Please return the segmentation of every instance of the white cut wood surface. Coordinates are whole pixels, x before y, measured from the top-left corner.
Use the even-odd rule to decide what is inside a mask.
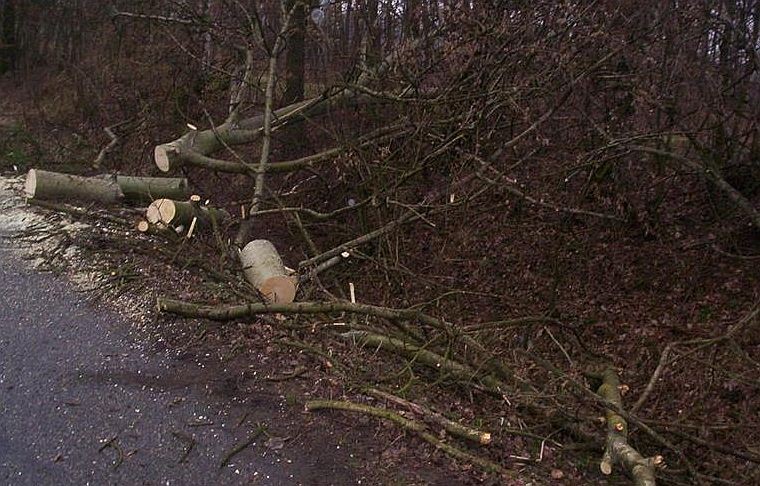
[[[246,279],[270,302],[286,303],[294,301],[296,291],[296,285],[294,279],[288,275],[281,258],[273,244],[266,240],[252,240],[240,251],[240,259]]]

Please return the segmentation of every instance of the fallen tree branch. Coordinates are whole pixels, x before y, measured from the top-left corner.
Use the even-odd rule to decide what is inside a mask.
[[[175,437],[185,442],[186,444],[178,462],[179,463],[183,463],[187,458],[194,448],[196,444],[196,440],[191,436],[184,433],[183,432],[173,431],[172,434]]]
[[[303,261],[299,263],[299,268],[309,267],[339,255],[376,239],[395,230],[406,223],[421,219],[445,208],[445,204],[443,208],[431,209],[425,214],[413,208],[406,211],[398,218],[371,232],[353,239],[318,255]],[[447,192],[441,188],[428,194],[423,203],[428,204],[442,197]],[[454,184],[455,188],[464,186],[469,182],[477,177],[478,173],[472,173]]]
[[[262,168],[238,161],[232,161],[212,157],[193,151],[186,152],[183,156],[182,165],[195,167],[220,172],[244,174],[254,176],[263,173],[285,173],[309,168],[321,162],[325,162],[347,151],[364,148],[391,140],[408,132],[408,130],[402,130],[374,138],[370,135],[363,137],[355,144],[350,144],[325,150],[319,153],[291,160],[278,162],[271,162]]]
[[[224,467],[230,462],[233,457],[244,450],[248,447],[259,437],[264,433],[264,427],[259,426],[244,440],[236,445],[229,451],[225,455],[220,464],[220,468]]]
[[[119,125],[123,124],[124,122],[115,125],[104,127],[104,131],[110,139],[109,143],[101,149],[96,157],[93,161],[91,165],[94,169],[100,169],[101,166],[106,157],[113,149],[117,145],[119,141],[119,137],[114,133],[112,129]]]
[[[516,348],[516,352],[526,357],[543,368],[556,376],[563,378],[577,390],[582,394],[603,408],[612,410],[627,421],[633,423],[640,428],[651,437],[665,447],[674,452],[679,458],[697,484],[703,484],[700,480],[699,475],[691,461],[686,457],[684,453],[668,440],[655,431],[643,421],[634,415],[627,412],[618,404],[607,400],[585,386],[581,383],[558,368],[550,362],[540,357],[535,354],[522,349]]]
[[[491,179],[485,176],[479,178],[488,184],[496,186],[517,197],[524,200],[533,205],[539,207],[555,212],[563,213],[581,216],[587,216],[619,222],[623,222],[625,220],[616,216],[592,211],[555,205],[535,198],[516,187],[516,182],[494,167],[492,163],[476,155],[469,153],[464,154],[481,164],[482,168],[490,171],[495,175],[496,179]],[[493,159],[501,153],[503,149],[499,149],[496,153],[489,158]]]
[[[690,354],[704,348],[704,347],[730,340],[737,334],[753,323],[757,323],[757,318],[760,313],[760,303],[755,303],[752,309],[741,319],[724,334],[711,338],[703,338],[680,341],[675,341],[668,343],[662,352],[657,366],[654,371],[639,398],[631,408],[631,414],[641,408],[651,394],[657,382],[667,366],[672,364],[680,358],[668,359],[673,350],[677,346],[681,346],[696,345],[697,347],[688,353]]]
[[[233,172],[239,171],[239,163],[208,158],[207,156],[226,145],[231,146],[254,142],[263,136],[264,115],[259,115],[234,123],[226,122],[216,128],[201,131],[192,130],[174,141],[155,146],[154,159],[158,168],[164,172],[180,167],[187,161],[196,165],[205,164],[212,164],[217,166],[216,170],[229,169]],[[323,96],[292,104],[272,112],[272,132],[281,129],[291,123],[325,114],[333,110],[348,106],[361,106],[374,101],[365,97],[357,96],[352,93],[340,93],[332,96]]]
[[[638,399],[630,409],[631,413],[636,413],[646,401],[654,389],[655,386],[665,368],[668,363],[669,356],[673,347],[677,343],[671,342],[664,349],[661,355],[657,366],[651,376],[644,390],[641,394]]]
[[[173,141],[154,147],[154,160],[159,169],[166,172],[177,166],[181,166],[189,156],[199,160],[196,155],[206,156],[223,147],[253,142],[263,135],[266,116],[271,115],[274,122],[271,131],[284,127],[292,122],[304,120],[327,113],[331,110],[349,106],[359,106],[384,102],[384,100],[358,92],[350,88],[343,88],[326,92],[322,95],[288,105],[273,112],[267,111],[263,114],[238,121],[230,118],[219,127],[202,131],[192,130]],[[389,71],[403,51],[394,49],[377,67],[372,73],[378,77]],[[365,71],[357,81],[357,85],[366,85],[374,79]]]
[[[280,375],[269,376],[265,378],[266,381],[273,382],[282,382],[301,377],[309,371],[308,367],[302,366],[298,366],[290,372],[285,373]]]
[[[313,400],[307,402],[305,406],[307,411],[326,409],[340,410],[364,414],[391,421],[406,430],[416,433],[424,440],[458,460],[473,464],[490,473],[495,473],[509,477],[514,475],[502,466],[487,459],[479,457],[464,451],[450,444],[444,442],[431,433],[424,424],[404,417],[390,410],[356,403],[348,401],[324,400]]]
[[[485,390],[498,397],[503,397],[508,387],[496,377],[486,373],[480,373],[469,366],[424,348],[399,339],[365,331],[350,331],[340,336],[360,342],[365,345],[403,356],[414,363],[418,363],[437,371],[444,372],[458,382],[467,383],[477,380],[482,384]]]
[[[371,388],[366,392],[375,397],[404,407],[421,416],[427,421],[434,423],[442,427],[452,435],[482,445],[489,445],[492,441],[492,437],[490,433],[481,431],[447,418],[441,414],[422,405],[408,401],[402,398],[375,388]]]
[[[185,25],[194,25],[198,22],[188,19],[179,18],[172,15],[171,16],[167,16],[144,14],[122,11],[117,10],[115,6],[109,4],[108,10],[109,16],[113,19],[120,17],[132,18],[134,19],[156,21],[166,23],[177,23]]]
[[[495,358],[478,342],[470,336],[460,334],[452,324],[423,313],[416,309],[398,309],[343,301],[327,302],[261,303],[253,303],[233,305],[210,306],[158,297],[156,307],[158,311],[176,314],[186,317],[203,318],[221,321],[228,321],[261,314],[327,314],[339,312],[368,315],[393,321],[417,321],[444,332],[452,339],[458,339],[476,355],[469,360],[477,368],[486,367],[505,379],[526,385]],[[494,379],[489,386],[494,390],[500,389],[500,395],[505,392],[506,388],[501,381]],[[390,347],[397,345],[396,341],[390,341],[386,344]],[[437,358],[433,357],[429,362],[434,362]],[[473,371],[465,374],[474,376]]]
[[[277,313],[286,314],[327,314],[341,312],[369,315],[390,320],[417,320],[442,330],[446,328],[439,320],[413,309],[396,309],[366,304],[353,303],[344,301],[326,302],[268,303],[253,303],[234,305],[208,306],[160,297],[157,301],[157,309],[162,312],[166,312],[188,317],[199,317],[222,321],[232,320],[256,315]]]
[[[655,467],[661,464],[663,460],[662,456],[655,456],[651,458],[645,458],[635,449],[628,444],[628,426],[626,420],[609,407],[606,412],[607,434],[606,448],[600,463],[600,468],[603,474],[608,475],[612,474],[612,467],[614,463],[620,463],[632,476],[637,486],[655,486]],[[602,383],[597,390],[598,395],[613,404],[622,409],[622,400],[620,390],[621,385],[617,374],[612,368],[607,368],[602,374]]]
[[[740,450],[735,447],[728,447],[721,444],[710,442],[700,438],[674,429],[677,424],[665,425],[665,427],[669,432],[683,439],[708,449],[716,451],[726,455],[731,455],[735,457],[759,464],[760,464],[760,455],[744,450]]]
[[[380,237],[393,231],[404,224],[420,218],[420,214],[416,211],[411,210],[404,213],[400,217],[373,231],[349,241],[313,257],[300,262],[298,268],[303,268],[315,265],[349,251],[357,247],[372,241]]]

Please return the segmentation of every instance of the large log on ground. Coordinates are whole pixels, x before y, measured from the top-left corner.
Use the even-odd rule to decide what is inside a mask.
[[[186,178],[173,178],[143,177],[116,175],[116,181],[120,188],[126,199],[136,202],[141,201],[151,201],[163,198],[174,199],[180,200],[188,197],[188,183]]]
[[[270,302],[279,303],[288,303],[294,300],[296,292],[295,279],[289,276],[286,271],[280,256],[272,243],[266,240],[255,240],[248,243],[240,252],[240,259],[246,279]]]
[[[25,187],[25,191],[28,198],[47,200],[74,200],[99,202],[105,204],[114,204],[125,200],[131,202],[144,202],[162,198],[174,198],[181,199],[186,197],[188,184],[186,178],[164,178],[111,175],[106,175],[91,177],[85,177],[35,169],[28,171]]]
[[[150,204],[146,211],[146,219],[151,224],[161,224],[176,227],[183,226],[187,229],[194,219],[198,227],[211,225],[214,221],[221,222],[231,217],[225,210],[207,207],[199,205],[197,201],[177,201],[169,199],[157,199]]]
[[[30,198],[49,200],[68,200],[93,201],[108,204],[114,204],[119,202],[123,199],[124,195],[115,178],[85,177],[32,169],[27,174],[25,186],[25,194]]]

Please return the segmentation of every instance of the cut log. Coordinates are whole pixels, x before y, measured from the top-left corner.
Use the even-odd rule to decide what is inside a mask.
[[[277,251],[271,242],[264,240],[255,240],[248,243],[240,252],[240,259],[246,279],[270,302],[277,303],[288,303],[293,302],[296,292],[296,286],[295,279],[289,276]]]
[[[161,224],[174,227],[189,227],[193,219],[197,219],[196,226],[202,227],[207,226],[211,226],[213,220],[218,222],[226,220],[230,217],[228,213],[221,209],[204,207],[199,205],[196,201],[177,201],[169,199],[159,199],[152,202],[146,211],[146,219],[151,224]]]
[[[125,198],[133,202],[148,201],[164,198],[181,200],[187,197],[188,189],[188,183],[186,178],[168,178],[127,176],[117,175],[116,180]]]
[[[161,145],[157,145],[154,149],[154,159],[157,166],[162,172],[169,172],[174,165],[179,165],[180,161],[178,157],[180,150],[180,145],[179,141],[176,141]]]
[[[95,177],[90,178],[35,169],[31,169],[27,175],[25,186],[25,192],[28,198],[48,200],[74,200],[99,202],[105,204],[115,204],[124,199],[124,195],[115,178]]]
[[[150,229],[150,223],[146,220],[142,220],[141,218],[136,224],[136,228],[138,232],[144,233],[148,232]]]
[[[176,229],[167,227],[163,223],[153,224],[149,223],[147,220],[141,219],[135,223],[135,229],[144,235],[150,235],[159,236],[169,241],[175,242],[178,241],[178,233]]]
[[[28,172],[25,187],[26,196],[30,198],[48,200],[75,200],[99,202],[105,204],[113,204],[126,200],[132,202],[144,202],[162,198],[172,198],[181,199],[187,196],[187,180],[183,178],[162,178],[113,175],[106,175],[91,177],[86,177],[33,169]]]

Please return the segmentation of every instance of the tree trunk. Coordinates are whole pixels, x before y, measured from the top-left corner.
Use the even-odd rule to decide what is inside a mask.
[[[0,10],[0,74],[13,70],[16,64],[16,41],[15,37],[16,27],[16,19],[15,0],[6,0],[2,5],[2,10]]]
[[[378,23],[378,0],[367,0],[366,5],[366,11],[364,14],[367,43],[367,48],[365,62],[366,66],[371,69],[377,66],[381,59],[381,42],[380,27]]]
[[[286,105],[304,100],[305,62],[305,49],[306,17],[307,8],[305,0],[287,0],[286,7],[288,11],[292,11],[291,26],[292,30],[288,39],[285,66],[285,77],[286,87],[281,101],[281,105]]]
[[[295,279],[289,276],[286,271],[281,258],[272,243],[266,240],[254,240],[247,244],[240,252],[240,259],[246,279],[265,297],[268,302],[277,303],[289,303],[294,301],[296,290]]]
[[[116,181],[127,200],[138,202],[144,202],[151,201],[162,198],[179,199],[185,199],[188,195],[188,183],[186,178],[167,178],[126,176],[117,175]]]
[[[116,177],[84,177],[32,169],[27,173],[25,192],[28,198],[32,198],[48,200],[67,200],[71,199],[83,201],[93,201],[105,204],[115,204],[121,202],[124,198],[124,194],[116,181]]]
[[[421,5],[419,0],[406,0],[404,9],[403,28],[404,35],[408,39],[417,39],[420,35],[420,29],[419,20],[421,15],[420,11]]]
[[[71,199],[83,201],[94,201],[106,204],[115,204],[124,200],[135,203],[145,202],[164,197],[184,198],[187,194],[187,180],[183,178],[161,178],[109,175],[90,177],[84,177],[41,170],[31,169],[27,175],[25,190],[27,197],[36,199],[55,200],[62,200]]]

